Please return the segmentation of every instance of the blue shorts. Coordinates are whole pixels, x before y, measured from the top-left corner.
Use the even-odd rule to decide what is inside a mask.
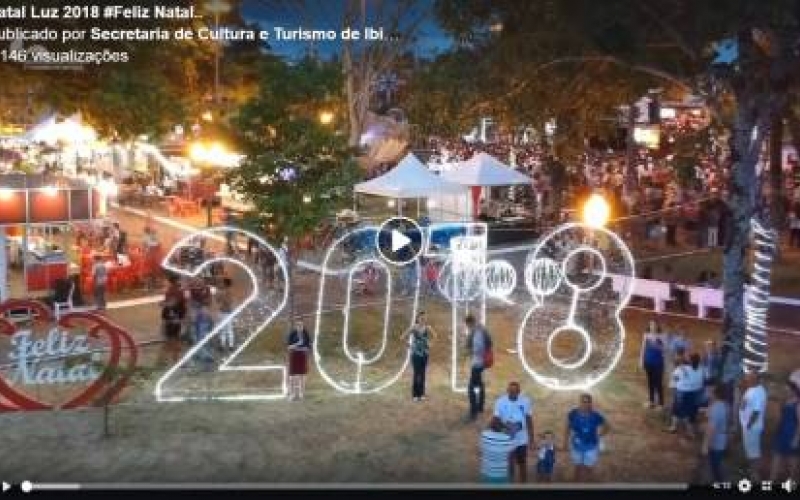
[[[689,392],[677,392],[676,400],[677,402],[676,417],[680,419],[686,419],[693,423],[696,420],[699,408],[698,401],[702,396],[702,392],[698,391],[693,391]]]
[[[553,474],[555,462],[551,460],[539,460],[537,463],[537,474],[544,474],[548,475]]]
[[[599,448],[595,448],[588,450],[582,451],[571,448],[571,458],[574,465],[580,466],[593,467],[597,463],[599,456]]]
[[[487,484],[509,484],[509,477],[497,477],[482,475],[481,479],[482,483]]]

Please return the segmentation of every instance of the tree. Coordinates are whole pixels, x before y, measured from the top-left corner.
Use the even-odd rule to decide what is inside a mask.
[[[350,39],[343,41],[342,66],[349,124],[348,142],[351,147],[359,147],[361,136],[364,130],[372,96],[380,77],[391,69],[415,40],[415,34],[423,20],[427,17],[427,11],[419,6],[417,0],[378,0],[371,3],[372,11],[367,13],[367,3],[362,0],[347,0],[342,21],[342,29],[353,27],[359,29],[363,33],[369,18],[369,23],[384,30],[385,40],[381,41],[362,40],[357,43]]]
[[[347,138],[338,128],[344,107],[341,95],[341,75],[337,65],[318,63],[307,58],[295,66],[279,61],[271,61],[265,65],[258,95],[241,108],[233,123],[241,151],[247,156],[241,166],[230,174],[229,180],[233,188],[242,193],[256,207],[249,217],[276,239],[288,238],[291,258],[296,257],[300,240],[352,199],[352,188],[357,172],[352,150],[347,146]],[[340,119],[331,123],[320,118],[327,112]],[[289,287],[293,282],[293,265],[289,259]],[[294,294],[290,291],[290,313],[294,314]]]

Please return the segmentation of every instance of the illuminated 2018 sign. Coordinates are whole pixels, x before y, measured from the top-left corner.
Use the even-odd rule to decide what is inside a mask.
[[[620,314],[631,296],[634,261],[626,245],[612,232],[579,224],[566,224],[539,240],[524,270],[524,282],[532,301],[517,334],[517,352],[524,369],[539,383],[556,390],[585,389],[605,378],[620,360],[625,335]],[[322,261],[314,329],[313,356],[321,377],[335,390],[349,394],[376,393],[393,385],[408,367],[409,345],[398,334],[410,328],[419,310],[420,267],[419,258],[403,265],[387,265],[375,250],[382,238],[379,227],[361,227],[340,237],[328,248]],[[453,391],[465,391],[465,367],[459,365],[465,336],[461,324],[468,313],[485,323],[487,297],[497,299],[510,306],[518,281],[516,268],[508,260],[487,260],[487,225],[480,223],[447,223],[428,226],[423,237],[423,256],[442,261],[436,285],[451,305],[451,383]],[[250,278],[254,287],[247,299],[229,317],[247,337],[231,357],[217,368],[218,372],[238,371],[240,376],[259,371],[275,371],[283,377],[282,386],[272,391],[215,386],[212,393],[191,383],[177,384],[174,380],[185,366],[202,357],[204,351],[225,325],[221,324],[192,347],[185,357],[162,377],[155,390],[159,401],[178,401],[188,399],[273,399],[286,395],[286,368],[282,363],[232,365],[240,354],[281,313],[288,296],[288,283],[278,296],[266,294],[260,274],[238,257],[214,257],[188,267],[176,264],[179,250],[209,237],[219,239],[231,231],[241,232],[274,254],[286,284],[287,268],[281,254],[255,235],[233,228],[222,227],[201,231],[183,239],[168,255],[163,265],[174,272],[195,277],[214,262],[237,264]],[[367,271],[380,276],[378,302],[357,298]],[[630,282],[617,297],[609,294],[604,282],[613,268],[615,279],[624,278]],[[553,242],[563,238],[577,243],[555,254],[551,251]],[[354,344],[353,332],[356,328],[372,345],[368,346]],[[374,311],[377,306],[380,322],[362,311]],[[249,310],[248,321],[241,320],[244,310]]]

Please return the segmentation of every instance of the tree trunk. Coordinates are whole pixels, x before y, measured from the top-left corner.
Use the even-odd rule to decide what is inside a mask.
[[[638,184],[638,177],[636,165],[636,145],[634,136],[634,132],[636,124],[636,103],[632,102],[629,106],[627,121],[627,154],[624,189],[627,197],[636,191]]]
[[[290,239],[288,244],[287,259],[286,265],[287,267],[287,281],[286,285],[288,289],[289,314],[288,321],[291,329],[296,317],[296,308],[295,291],[296,287],[295,278],[295,264],[297,252],[297,245],[295,239]]]
[[[756,103],[746,101],[747,97],[740,99],[732,137],[732,156],[733,164],[729,183],[728,206],[731,211],[731,216],[728,221],[723,259],[724,312],[722,329],[723,339],[723,380],[727,383],[733,383],[739,379],[742,373],[744,347],[746,336],[746,322],[744,288],[747,271],[747,251],[749,247],[751,228],[751,218],[754,214],[755,196],[757,191],[756,166],[763,141],[764,131],[756,129],[759,123]]]
[[[770,220],[773,228],[779,230],[784,227],[785,223],[784,185],[782,161],[782,156],[784,129],[783,117],[780,113],[773,117],[770,129],[769,151],[770,159],[770,168],[769,172],[770,176]]]
[[[347,103],[349,124],[348,143],[350,147],[358,147],[360,143],[360,139],[362,126],[358,103],[358,96],[355,70],[350,45],[348,42],[344,47],[343,54],[343,64],[345,84],[345,90]]]
[[[365,57],[363,53],[358,56],[354,56],[353,42],[349,40],[343,44],[343,53],[342,57],[347,105],[349,130],[348,135],[348,146],[355,148],[359,147],[364,127],[369,100],[369,86],[370,82],[368,78]],[[343,28],[348,28],[356,25],[356,19],[360,17],[361,30],[363,34],[366,21],[365,5],[358,0],[350,0],[346,8]]]

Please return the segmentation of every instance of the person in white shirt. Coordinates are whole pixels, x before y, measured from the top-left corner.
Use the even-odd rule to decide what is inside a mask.
[[[686,423],[688,437],[694,437],[695,433],[700,400],[703,394],[704,382],[704,375],[701,363],[701,357],[696,353],[691,355],[689,362],[681,367],[682,375],[677,382],[676,387],[679,404],[679,408],[678,417],[680,421]]]
[[[500,423],[508,434],[512,437],[514,447],[508,457],[509,461],[509,478],[513,483],[515,472],[515,462],[519,468],[519,481],[524,484],[527,480],[527,455],[529,451],[529,440],[534,431],[532,412],[532,402],[530,398],[520,394],[520,383],[511,381],[508,386],[507,393],[496,400],[493,420]]]
[[[744,382],[746,389],[741,399],[739,414],[742,431],[742,443],[749,466],[751,479],[756,482],[760,481],[761,439],[764,429],[764,417],[767,401],[767,393],[760,380],[758,372],[747,372],[744,377]]]
[[[488,428],[481,433],[480,443],[481,461],[481,470],[482,482],[487,483],[501,484],[509,482],[509,470],[510,462],[509,457],[511,453],[516,447],[514,440],[504,429],[502,424],[499,420],[493,418]]]

